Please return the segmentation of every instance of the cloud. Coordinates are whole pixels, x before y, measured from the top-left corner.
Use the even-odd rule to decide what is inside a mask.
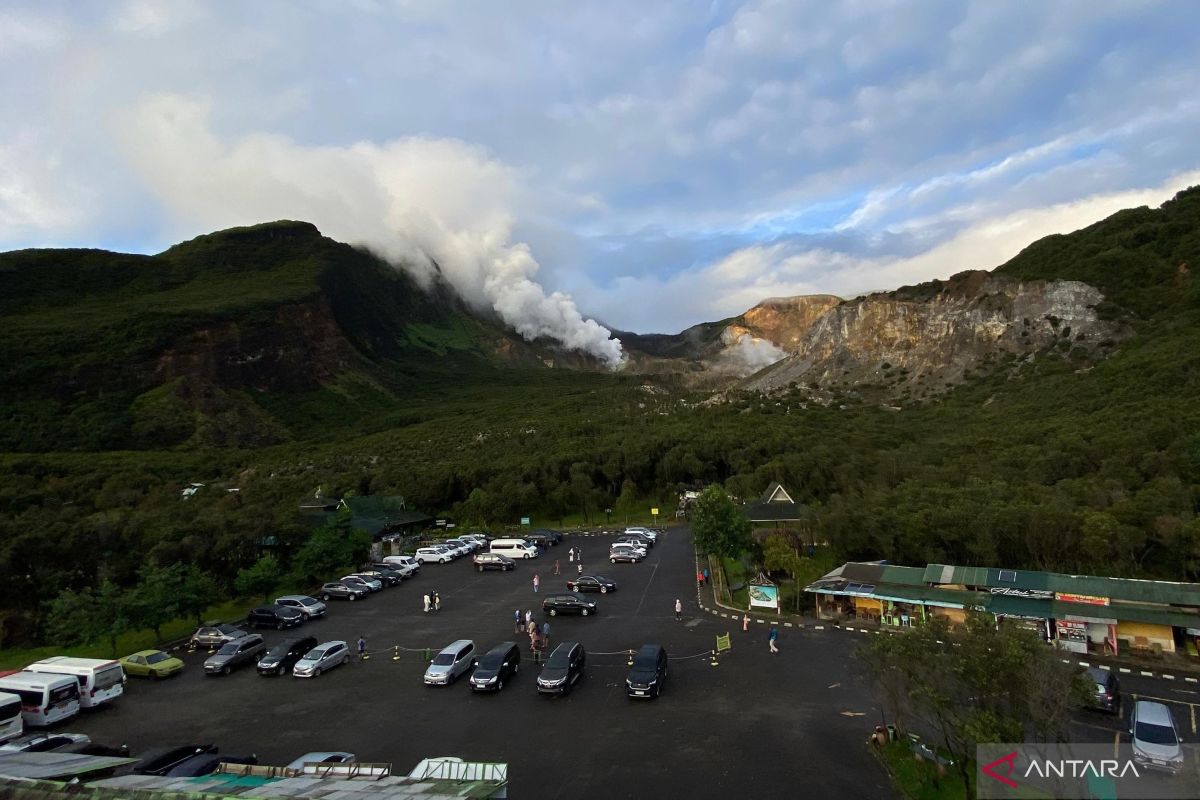
[[[510,241],[512,219],[509,211],[523,191],[516,173],[478,148],[455,140],[409,137],[379,144],[361,142],[342,147],[302,145],[283,135],[256,133],[226,141],[214,134],[209,123],[209,103],[194,98],[166,93],[146,100],[121,119],[118,134],[131,164],[169,210],[180,234],[283,218],[308,220],[333,238],[367,246],[429,283],[436,266],[469,303],[492,310],[526,338],[549,337],[615,365],[622,359],[620,343],[594,321],[583,319],[570,296],[557,292],[548,295],[535,280],[539,267],[526,245]]]

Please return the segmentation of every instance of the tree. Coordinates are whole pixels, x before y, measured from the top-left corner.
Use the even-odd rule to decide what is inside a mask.
[[[211,576],[191,564],[187,566],[180,565],[180,578],[176,591],[175,609],[179,615],[194,619],[197,625],[203,624],[203,612],[211,606],[219,595],[217,585]]]
[[[1009,626],[998,626],[991,615],[970,613],[964,625],[952,628],[942,617],[904,633],[874,637],[858,653],[869,675],[900,727],[911,719],[923,729],[933,731],[953,760],[969,797],[973,773],[970,761],[978,743],[1023,741],[1027,728],[1044,740],[1065,740],[1070,711],[1086,700],[1089,688],[1079,673],[1030,632]]]
[[[804,567],[805,560],[795,549],[785,536],[775,533],[768,537],[763,548],[763,565],[767,571],[784,571],[793,579],[796,610],[799,610],[802,593],[800,583],[799,576]]]
[[[161,640],[161,626],[183,614],[179,608],[179,587],[185,577],[187,568],[183,565],[174,565],[170,567],[162,567],[155,564],[146,564],[139,572],[139,581],[130,594],[130,611],[131,625],[136,628],[149,628],[154,631],[156,640]]]
[[[282,569],[277,558],[271,554],[266,554],[250,567],[239,570],[235,582],[236,590],[246,596],[262,596],[265,600],[269,598],[271,592],[278,586],[282,576]]]
[[[690,518],[697,548],[703,552],[734,559],[751,548],[750,522],[719,485],[713,484],[704,489],[693,505]]]
[[[370,538],[365,532],[352,529],[348,512],[341,512],[329,524],[315,530],[293,558],[293,572],[302,581],[323,581],[333,573],[344,570],[365,557],[370,547]]]
[[[96,591],[89,588],[77,592],[67,589],[48,603],[47,625],[48,633],[55,644],[66,646],[91,643],[104,638],[108,639],[112,656],[117,654],[117,638],[123,633],[130,629],[130,595],[115,584],[105,580]]]

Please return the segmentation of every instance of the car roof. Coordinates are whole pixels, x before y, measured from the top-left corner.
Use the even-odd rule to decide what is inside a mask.
[[[490,649],[485,655],[485,657],[494,653],[504,654],[516,646],[514,642],[509,641],[507,642],[503,642]]]
[[[277,602],[283,600],[294,600],[304,602],[320,602],[317,599],[307,595],[285,595],[277,598]]]
[[[1111,671],[1102,669],[1098,667],[1088,667],[1086,671],[1089,676],[1095,681],[1099,683],[1105,683],[1109,677],[1111,677]]]
[[[474,644],[473,640],[465,639],[461,639],[453,642],[442,649],[442,653],[448,650],[457,650],[464,646],[469,644],[472,645]]]
[[[316,645],[313,649],[325,649],[329,647],[337,645],[348,646],[346,641],[342,640],[331,640],[322,642]]]
[[[1173,720],[1167,707],[1163,704],[1150,701],[1138,700],[1135,706],[1135,715],[1138,722],[1174,728]]]
[[[139,651],[129,654],[126,658],[137,656],[147,656],[162,652],[164,651],[153,649],[148,649]]]

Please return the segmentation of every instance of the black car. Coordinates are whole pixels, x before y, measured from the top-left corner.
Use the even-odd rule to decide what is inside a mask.
[[[520,650],[514,642],[505,642],[489,650],[479,661],[469,681],[472,691],[498,691],[504,688],[504,681],[517,673],[520,667]]]
[[[575,579],[566,581],[567,589],[574,592],[594,592],[607,593],[616,590],[617,584],[612,580],[604,576],[594,575],[583,575]]]
[[[319,598],[328,603],[332,598],[344,599],[353,601],[366,596],[370,593],[370,589],[362,585],[351,585],[341,581],[327,583],[323,584]]]
[[[180,762],[162,774],[167,777],[196,777],[214,773],[221,762],[239,764],[255,765],[258,763],[256,755],[240,756],[225,754],[219,754],[215,752],[198,753]]]
[[[274,604],[254,608],[247,616],[247,624],[256,627],[271,627],[281,630],[301,624],[304,620],[304,614],[294,607],[284,605]]]
[[[537,546],[540,550],[545,550],[556,543],[550,535],[540,532],[531,532],[523,535],[521,538],[528,543]]]
[[[632,698],[655,698],[659,696],[668,674],[668,655],[661,645],[643,645],[636,653],[626,679],[627,695]]]
[[[558,645],[551,654],[537,681],[537,689],[540,694],[567,694],[583,675],[583,669],[585,665],[585,652],[582,644],[575,642],[565,642]]]
[[[563,535],[559,532],[551,529],[535,529],[533,533],[541,534],[546,536],[550,539],[550,543],[555,545],[561,543],[563,539]]]
[[[542,607],[543,611],[552,617],[561,614],[572,613],[586,616],[596,613],[597,605],[595,601],[586,599],[576,594],[557,594],[548,596],[543,600]]]
[[[373,573],[380,575],[384,583],[389,586],[399,585],[403,579],[403,574],[389,565],[382,563],[370,564],[366,569]]]
[[[482,572],[486,569],[498,569],[502,571],[507,571],[515,568],[515,561],[507,556],[502,554],[486,552],[477,553],[473,558],[473,562],[478,570]]]
[[[1088,703],[1090,708],[1107,712],[1113,714],[1119,714],[1121,707],[1121,692],[1118,677],[1110,670],[1103,670],[1096,667],[1089,667],[1086,671],[1086,676],[1093,688],[1093,692]]]
[[[217,752],[217,747],[211,743],[201,745],[186,745],[182,746],[153,748],[139,754],[137,763],[133,769],[133,773],[148,775],[164,775],[176,766],[198,754],[211,753]]]
[[[270,647],[259,661],[257,667],[259,673],[264,676],[273,675],[282,675],[290,673],[294,664],[308,652],[317,646],[318,640],[313,636],[286,639]]]

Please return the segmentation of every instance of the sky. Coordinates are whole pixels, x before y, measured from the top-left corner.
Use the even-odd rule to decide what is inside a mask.
[[[308,219],[329,236],[368,247],[428,281],[437,267],[471,303],[493,310],[527,336],[547,335],[616,363],[621,353],[605,328],[666,333],[740,313],[766,297],[821,293],[849,296],[998,265],[1041,236],[1078,229],[1126,206],[1159,204],[1200,176],[1200,3],[1086,0],[1039,3],[891,1],[471,3],[409,0],[5,2],[0,10],[0,248],[83,246],[149,253],[218,228],[282,218]]]

